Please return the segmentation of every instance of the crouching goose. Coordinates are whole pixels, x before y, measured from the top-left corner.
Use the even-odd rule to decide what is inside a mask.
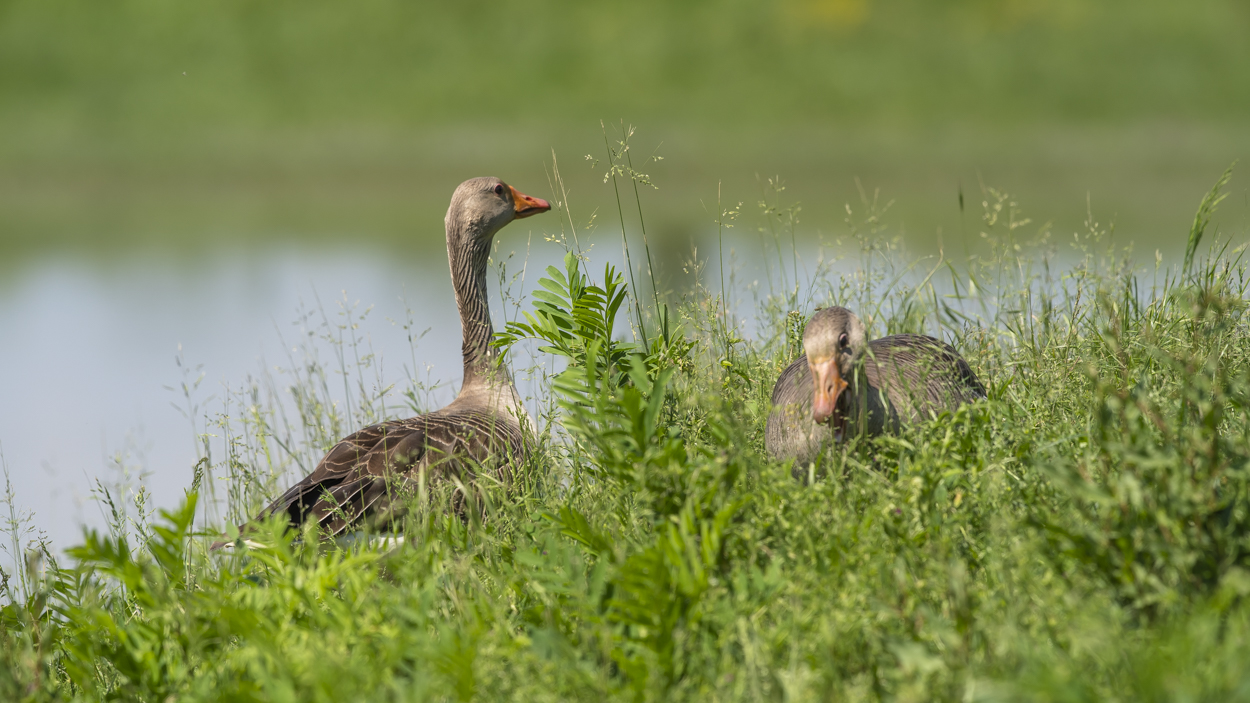
[[[511,221],[550,210],[547,201],[527,196],[496,178],[476,178],[464,182],[454,191],[445,220],[448,256],[463,335],[463,382],[457,398],[443,409],[420,416],[377,423],[343,438],[321,459],[314,471],[260,511],[257,520],[284,513],[293,526],[316,520],[325,536],[335,536],[372,519],[395,519],[399,505],[395,491],[406,481],[426,470],[432,481],[448,472],[467,477],[479,468],[493,472],[505,481],[527,452],[522,424],[533,426],[509,375],[490,344],[493,330],[488,307],[486,277],[488,258],[495,233]]]
[[[851,431],[872,435],[899,428],[900,424],[917,422],[985,396],[985,390],[965,360],[950,346],[929,336],[902,333],[866,342],[864,324],[847,308],[835,307],[819,310],[807,324],[803,340],[805,354],[781,372],[772,393],[772,410],[766,425],[766,449],[776,459],[796,458],[795,468],[809,464],[830,444],[842,442]]]

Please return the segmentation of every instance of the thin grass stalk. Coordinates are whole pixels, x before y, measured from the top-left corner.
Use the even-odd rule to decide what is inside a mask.
[[[638,186],[638,179],[637,174],[632,165],[632,157],[627,149],[625,153],[628,166],[630,170],[639,218],[641,231],[648,268],[653,297],[654,313],[660,323],[666,320],[659,320],[660,312],[660,304],[658,298],[658,285],[654,273],[653,264],[648,242]],[[668,330],[662,329],[661,333],[667,336]]]
[[[601,120],[601,126],[609,161],[609,173],[613,184],[621,230],[623,249],[626,266],[630,274],[630,297],[634,303],[637,327],[638,332],[641,336],[644,347],[649,347],[641,307],[636,294],[637,287],[628,244],[625,221],[623,215],[623,207],[616,174],[618,155],[613,153],[606,131],[606,126]],[[623,133],[622,154],[628,150],[628,135]]]
[[[552,148],[552,171],[550,178],[553,182],[549,183],[553,191],[558,187],[560,194],[560,205],[563,209],[568,220],[570,231],[574,240],[575,252],[579,259],[583,259],[583,255],[577,233],[577,229],[572,216],[570,207],[568,203],[568,195],[566,186],[558,167],[558,162],[555,150]]]
[[[725,359],[732,364],[732,351],[727,330],[728,320],[724,265],[723,238],[723,226],[724,213],[722,201],[722,183],[718,180],[717,200],[718,252],[720,283],[721,321],[721,333],[725,348]]]

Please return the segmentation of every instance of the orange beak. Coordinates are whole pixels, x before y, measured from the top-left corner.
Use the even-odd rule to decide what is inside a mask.
[[[836,357],[824,361],[813,363],[809,361],[809,368],[813,382],[814,392],[812,406],[812,418],[818,424],[827,422],[834,413],[839,396],[847,388],[848,383],[841,378]]]
[[[540,198],[531,197],[520,192],[509,185],[513,198],[516,218],[522,218],[548,211],[551,207],[548,202]]]

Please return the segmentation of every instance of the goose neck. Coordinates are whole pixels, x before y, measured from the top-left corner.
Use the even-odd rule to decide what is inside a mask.
[[[498,353],[490,344],[493,332],[488,303],[486,276],[491,236],[475,231],[474,225],[462,226],[448,226],[448,250],[451,273],[462,330],[462,351],[464,367],[463,388],[487,384],[494,385],[496,375],[502,371],[497,361]]]

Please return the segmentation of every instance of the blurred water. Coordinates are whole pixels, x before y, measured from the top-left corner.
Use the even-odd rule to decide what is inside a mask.
[[[292,326],[299,309],[323,310],[333,318],[345,303],[360,310],[373,306],[359,332],[384,363],[384,376],[395,381],[401,361],[414,358],[428,366],[430,380],[447,382],[430,400],[449,402],[460,376],[459,327],[445,258],[407,261],[356,251],[272,251],[260,255],[236,253],[208,259],[191,268],[140,258],[102,268],[87,260],[53,258],[24,268],[0,290],[0,446],[20,507],[34,512],[35,523],[61,548],[78,538],[81,524],[102,525],[101,506],[90,499],[97,478],[109,486],[121,478],[115,458],[121,451],[123,464],[140,471],[157,507],[172,507],[189,485],[197,447],[192,423],[174,406],[186,405],[178,386],[185,379],[176,359],[204,373],[197,400],[214,410],[210,397],[287,358],[283,344],[299,340]],[[418,330],[431,330],[413,353],[402,325],[410,309]],[[502,319],[498,295],[493,293],[496,320]]]

